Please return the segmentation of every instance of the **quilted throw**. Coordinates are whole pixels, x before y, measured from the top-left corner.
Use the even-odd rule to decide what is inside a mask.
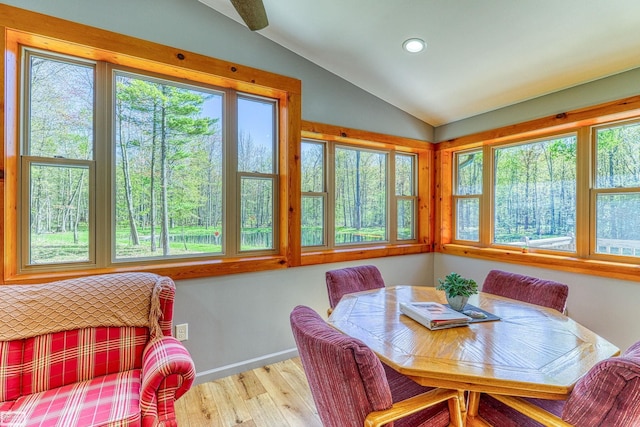
[[[0,286],[0,342],[20,339],[62,331],[96,327],[124,326],[149,327],[151,336],[162,336],[158,321],[161,315],[159,304],[159,294],[163,288],[172,286],[170,279],[149,273],[123,273],[92,276],[37,285]]]

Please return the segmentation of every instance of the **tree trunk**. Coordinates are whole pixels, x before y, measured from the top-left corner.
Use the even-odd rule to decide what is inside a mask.
[[[162,223],[161,242],[164,256],[168,256],[170,254],[169,241],[169,226],[168,201],[167,162],[167,122],[166,111],[167,107],[163,105],[161,111],[161,137],[160,141],[161,145],[160,164],[161,194]],[[163,86],[163,94],[167,96],[166,87]]]

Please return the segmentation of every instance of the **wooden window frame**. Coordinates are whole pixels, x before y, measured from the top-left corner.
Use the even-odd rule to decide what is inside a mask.
[[[329,238],[327,230],[328,229],[327,225],[329,221],[328,216],[328,203],[329,193],[327,175],[328,155],[328,144],[326,141],[318,140],[314,140],[303,137],[301,143],[315,144],[321,146],[323,151],[323,163],[322,168],[323,172],[322,181],[322,191],[305,191],[305,188],[301,188],[301,215],[302,213],[302,199],[306,197],[309,198],[318,198],[323,200],[323,244],[319,245],[314,245],[302,246],[302,235],[300,241],[302,251],[309,250],[323,250],[328,246]],[[300,231],[302,234],[302,229]]]
[[[5,5],[0,5],[0,32],[4,49],[3,59],[0,64],[0,78],[5,83],[3,87],[4,112],[0,118],[0,130],[4,137],[5,152],[0,161],[3,222],[0,231],[2,242],[2,283],[31,283],[55,280],[91,274],[144,270],[180,279],[284,268],[300,264],[299,228],[300,224],[299,152],[301,105],[301,84],[299,80],[107,31]],[[20,51],[22,46],[97,61],[101,61],[180,79],[234,90],[277,100],[279,107],[278,117],[279,139],[278,177],[276,183],[278,194],[278,227],[281,231],[275,255],[243,256],[228,258],[196,260],[163,260],[136,265],[114,266],[68,271],[20,273],[17,251],[19,235],[17,209],[19,198],[18,171],[20,159],[19,131],[20,127],[19,97],[20,91]]]
[[[310,140],[323,141],[356,148],[388,151],[390,156],[396,152],[416,155],[416,173],[417,192],[416,199],[416,239],[412,241],[376,242],[360,245],[316,247],[312,247],[302,252],[301,265],[310,265],[366,259],[370,258],[431,252],[432,248],[433,224],[431,212],[433,212],[433,173],[434,145],[426,142],[405,138],[307,121],[302,121],[302,138]],[[388,235],[396,234],[395,227],[396,220],[389,221]],[[394,200],[395,188],[389,188],[394,194],[389,194],[389,198]],[[388,206],[389,215],[394,215],[393,206]],[[332,159],[330,154],[327,159],[327,164],[331,165]],[[332,168],[328,165],[327,175]],[[388,174],[395,173],[390,168]],[[329,194],[333,194],[331,189],[329,184]]]
[[[640,267],[637,263],[637,258],[630,262],[621,257],[599,256],[593,253],[591,246],[593,227],[591,217],[594,212],[591,207],[591,161],[595,149],[592,141],[592,129],[597,126],[633,119],[640,119],[640,95],[554,115],[436,143],[435,170],[436,225],[440,231],[435,237],[435,247],[437,251],[446,254],[533,266],[627,280],[640,281]],[[455,222],[453,216],[454,153],[472,149],[482,149],[485,155],[490,155],[494,146],[567,134],[572,132],[577,134],[578,143],[577,150],[576,236],[587,236],[577,240],[576,253],[562,254],[545,251],[524,251],[520,248],[503,248],[485,243],[491,234],[486,218],[481,228],[481,245],[472,245],[454,240]],[[491,208],[488,204],[492,183],[485,176],[492,173],[489,165],[484,165],[485,174],[481,214],[490,216]]]

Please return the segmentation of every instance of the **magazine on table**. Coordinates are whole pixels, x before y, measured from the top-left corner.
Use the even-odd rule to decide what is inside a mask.
[[[435,330],[463,326],[468,325],[472,318],[454,310],[442,304],[435,302],[410,302],[406,303],[400,303],[400,312],[425,326],[431,330]]]

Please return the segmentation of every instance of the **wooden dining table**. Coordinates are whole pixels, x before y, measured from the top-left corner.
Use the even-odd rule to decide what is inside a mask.
[[[423,385],[469,391],[469,397],[465,413],[467,425],[488,425],[477,416],[480,392],[561,400],[567,399],[577,380],[599,361],[619,354],[619,349],[608,341],[556,310],[490,294],[482,293],[472,296],[468,303],[497,316],[499,320],[479,322],[460,327],[432,331],[401,313],[399,306],[400,302],[432,301],[446,303],[445,293],[429,286],[396,286],[345,295],[330,315],[328,323],[345,334],[359,339],[369,346],[386,364]]]

